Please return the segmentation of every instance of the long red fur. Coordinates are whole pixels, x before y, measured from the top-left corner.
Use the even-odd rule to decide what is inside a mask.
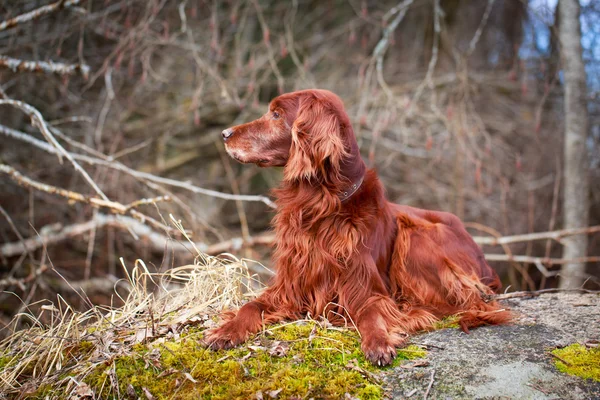
[[[360,156],[353,130],[341,100],[333,93],[322,90],[306,90],[282,95],[272,101],[268,113],[255,121],[231,128],[225,143],[230,155],[242,162],[284,167],[284,180],[275,192],[277,211],[273,223],[276,234],[276,245],[273,256],[276,272],[274,280],[261,296],[241,308],[236,316],[206,335],[205,342],[212,348],[229,348],[246,340],[264,325],[282,320],[324,315],[334,322],[341,323],[341,316],[349,316],[356,324],[362,336],[362,350],[371,362],[381,365],[389,364],[395,355],[395,348],[404,344],[409,333],[431,329],[434,322],[446,316],[458,314],[464,330],[486,324],[500,324],[510,321],[510,313],[488,298],[502,286],[497,275],[485,261],[481,250],[474,242],[459,219],[450,213],[424,210],[391,203],[386,200],[383,187],[374,170],[368,170]],[[362,186],[349,198],[342,201],[339,194],[364,176]]]

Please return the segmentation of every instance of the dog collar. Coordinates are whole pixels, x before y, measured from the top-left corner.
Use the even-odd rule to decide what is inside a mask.
[[[341,202],[343,202],[348,199],[355,193],[356,193],[363,183],[364,177],[363,175],[359,180],[354,182],[354,183],[338,194],[338,198],[339,197]]]

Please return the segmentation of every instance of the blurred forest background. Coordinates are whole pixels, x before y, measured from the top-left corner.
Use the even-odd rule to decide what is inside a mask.
[[[562,70],[557,3],[551,0],[415,0],[395,1],[335,0],[57,0],[0,0],[0,171],[0,328],[10,326],[13,315],[43,305],[42,299],[56,299],[56,292],[81,309],[94,304],[118,304],[112,289],[125,274],[121,261],[130,268],[139,257],[153,272],[192,262],[194,253],[169,216],[181,221],[198,248],[212,255],[227,252],[269,265],[271,204],[268,191],[279,183],[282,171],[238,164],[225,155],[220,134],[224,128],[254,119],[265,112],[268,101],[280,93],[305,88],[331,89],[344,100],[366,162],[378,170],[392,202],[453,212],[463,219],[510,290],[530,290],[557,287],[563,258],[564,216],[565,75]],[[583,96],[588,115],[582,179],[590,183],[580,200],[589,215],[582,241],[588,250],[577,259],[585,265],[578,284],[590,289],[600,288],[600,143],[600,2],[582,0],[580,23],[587,84]],[[255,262],[252,269],[266,280],[270,272]]]

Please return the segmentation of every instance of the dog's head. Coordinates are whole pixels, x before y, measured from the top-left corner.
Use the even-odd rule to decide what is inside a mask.
[[[339,170],[340,164],[348,154],[349,150],[356,147],[356,142],[341,100],[334,94],[325,90],[304,90],[281,95],[271,101],[268,112],[255,121],[225,129],[222,134],[228,154],[242,163],[254,163],[260,166],[285,166],[285,179],[310,178],[326,171]]]

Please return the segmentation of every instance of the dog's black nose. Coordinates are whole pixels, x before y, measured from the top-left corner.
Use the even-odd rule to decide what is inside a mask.
[[[222,131],[222,133],[223,139],[226,140],[233,135],[233,129],[231,128],[229,128]]]

